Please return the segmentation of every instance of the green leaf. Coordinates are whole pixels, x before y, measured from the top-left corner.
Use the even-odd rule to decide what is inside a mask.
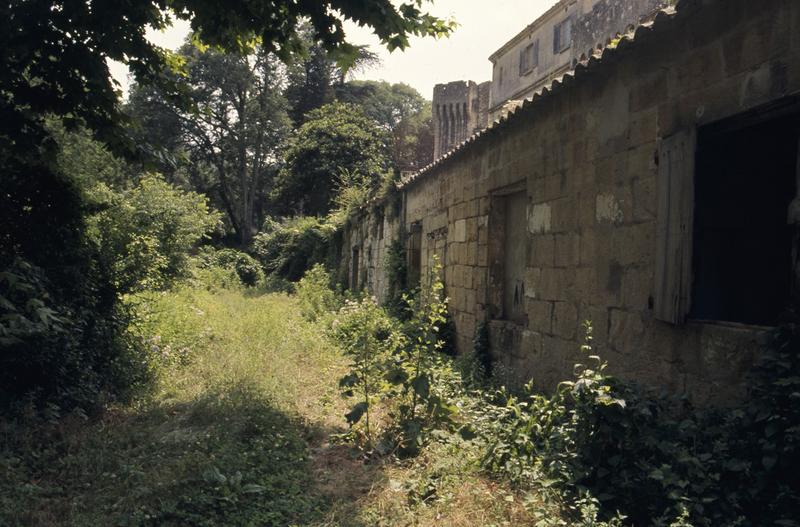
[[[462,439],[466,440],[470,440],[474,439],[478,436],[477,432],[473,426],[468,424],[461,427],[458,432]]]
[[[408,373],[401,368],[392,368],[387,372],[385,377],[386,381],[394,385],[398,385],[402,384],[406,382],[408,378]]]
[[[365,400],[356,404],[345,416],[346,420],[351,426],[359,422],[360,420],[367,411],[369,407],[369,405]]]
[[[428,398],[430,391],[430,381],[428,376],[424,374],[417,376],[412,382],[411,385],[417,394],[424,399]]]
[[[350,388],[354,386],[358,383],[358,376],[354,374],[349,374],[340,379],[339,384],[339,388]]]
[[[242,486],[241,492],[247,494],[258,494],[263,493],[266,489],[265,487],[260,485],[250,483],[252,484],[247,484]]]

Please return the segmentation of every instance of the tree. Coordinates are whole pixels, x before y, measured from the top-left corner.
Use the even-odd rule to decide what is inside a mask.
[[[290,115],[297,128],[305,122],[305,116],[311,111],[336,100],[338,89],[344,85],[346,77],[349,72],[367,68],[380,60],[364,46],[354,46],[354,56],[343,66],[336,55],[315,42],[309,30],[305,31],[305,49],[288,66],[288,81],[285,94],[291,105]]]
[[[403,83],[391,84],[384,81],[351,81],[336,87],[337,101],[359,105],[365,113],[391,134],[392,142],[392,155],[395,165],[402,171],[418,170],[431,162],[433,151],[433,135],[430,103],[412,87]]]
[[[307,121],[290,138],[285,157],[285,166],[279,173],[272,199],[283,213],[296,212],[313,215],[329,213],[335,194],[342,186],[358,186],[376,188],[391,168],[388,136],[357,106],[339,103],[332,103],[309,113]]]
[[[174,130],[178,138],[172,146],[174,151],[186,153],[189,161],[181,166],[192,188],[210,194],[227,214],[229,222],[242,245],[247,245],[264,215],[263,210],[281,148],[289,129],[286,99],[282,96],[283,82],[282,69],[272,54],[266,54],[258,47],[252,55],[223,53],[210,48],[202,49],[188,42],[180,51],[180,57],[185,61],[186,79],[192,110],[186,110],[151,86],[138,86],[132,93],[130,111],[140,125],[143,139],[151,136],[159,138],[161,129]]]
[[[158,175],[147,174],[134,186],[121,192],[115,192],[103,184],[96,185],[92,192],[95,198],[104,202],[106,208],[89,219],[89,233],[100,249],[100,258],[105,268],[109,269],[116,290],[122,294],[147,290],[159,290],[170,286],[177,280],[187,276],[190,251],[216,228],[220,218],[218,213],[209,209],[206,197],[193,192],[182,191],[167,183]]]
[[[285,60],[300,49],[299,21],[309,18],[315,40],[344,63],[355,54],[355,48],[346,41],[342,25],[345,18],[373,28],[387,48],[405,48],[410,35],[447,35],[453,26],[422,11],[422,0],[396,6],[391,0],[323,0],[316,2],[288,0],[143,0],[134,2],[39,0],[14,0],[0,4],[0,47],[3,56],[0,71],[0,165],[3,187],[0,203],[0,336],[7,335],[14,324],[56,312],[60,324],[35,324],[38,330],[0,341],[1,372],[0,407],[26,392],[41,401],[56,399],[66,405],[91,404],[101,392],[119,396],[121,373],[129,384],[135,381],[123,364],[142,363],[122,340],[127,324],[114,283],[86,229],[86,203],[71,174],[64,173],[57,164],[59,145],[45,124],[49,116],[61,121],[69,132],[82,126],[114,152],[135,156],[138,146],[125,124],[127,120],[119,101],[119,91],[108,70],[108,58],[127,64],[138,83],[156,85],[165,98],[184,108],[190,107],[182,77],[171,73],[182,66],[174,56],[146,40],[145,28],[165,29],[173,18],[189,20],[197,40],[245,55],[257,45]]]
[[[293,0],[234,0],[223,2],[208,0],[147,0],[136,2],[111,2],[43,0],[13,1],[0,5],[0,49],[4,50],[0,82],[0,138],[24,147],[39,146],[47,136],[41,122],[45,115],[53,114],[72,124],[82,121],[100,138],[115,148],[134,146],[119,125],[125,119],[119,108],[117,87],[109,74],[107,59],[117,60],[129,66],[138,83],[158,83],[171,97],[183,96],[180,83],[164,73],[173,63],[169,54],[146,40],[144,28],[164,29],[175,18],[189,20],[196,37],[205,43],[244,53],[252,50],[254,42],[285,60],[302,49],[300,21],[310,20],[314,40],[344,64],[357,57],[357,48],[346,41],[343,23],[345,18],[370,27],[390,50],[406,48],[410,35],[437,36],[449,34],[454,25],[422,11],[423,0],[411,0],[398,6],[390,0],[324,0],[317,2],[297,2]]]

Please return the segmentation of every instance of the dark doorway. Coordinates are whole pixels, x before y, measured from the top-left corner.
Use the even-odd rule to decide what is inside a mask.
[[[788,208],[796,194],[796,173],[798,165],[798,132],[800,124],[797,113],[783,114],[765,121],[762,113],[710,126],[699,131],[695,183],[692,318],[774,326],[790,306],[793,268],[792,247],[795,227],[787,223]]]

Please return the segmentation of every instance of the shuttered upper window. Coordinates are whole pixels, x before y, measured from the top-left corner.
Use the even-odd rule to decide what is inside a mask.
[[[555,26],[554,30],[553,49],[555,54],[560,53],[571,47],[572,41],[572,18],[567,18]]]
[[[539,39],[526,46],[520,51],[519,72],[520,76],[530,73],[532,70],[538,66],[539,58]]]

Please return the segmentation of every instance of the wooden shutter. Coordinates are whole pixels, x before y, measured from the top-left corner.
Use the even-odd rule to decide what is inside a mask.
[[[674,324],[683,324],[689,311],[692,273],[692,239],[694,200],[694,177],[696,142],[696,130],[680,132],[662,140],[659,146],[659,159],[657,189],[657,215],[654,313],[656,318]]]

